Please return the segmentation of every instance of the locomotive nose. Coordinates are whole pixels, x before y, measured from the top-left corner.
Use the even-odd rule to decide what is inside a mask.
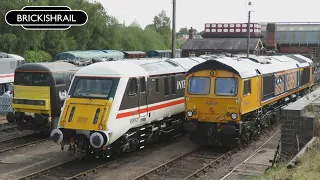
[[[107,135],[104,134],[104,135],[99,132],[95,132],[91,134],[90,139],[90,144],[95,148],[100,148],[107,143],[108,139]]]
[[[63,135],[62,131],[58,129],[55,129],[51,131],[50,137],[53,141],[54,143],[59,144],[61,143],[63,139]]]

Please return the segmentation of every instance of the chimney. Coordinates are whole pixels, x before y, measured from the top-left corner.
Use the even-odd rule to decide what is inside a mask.
[[[266,46],[268,50],[275,50],[277,48],[276,35],[276,24],[274,23],[269,23],[267,24],[266,33]]]
[[[194,31],[192,27],[189,29],[189,39],[194,39]]]

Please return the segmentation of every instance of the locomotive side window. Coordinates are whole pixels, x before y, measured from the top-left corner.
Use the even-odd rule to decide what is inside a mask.
[[[145,78],[143,77],[141,78],[140,79],[140,92],[143,93],[146,91],[146,85]]]
[[[156,88],[156,92],[159,92],[159,79],[157,77],[155,80]]]
[[[135,96],[137,93],[137,79],[136,78],[132,78],[130,81],[129,89],[128,94],[130,96]]]
[[[62,74],[54,74],[54,78],[56,82],[56,85],[61,85],[65,84],[65,82],[64,78]]]
[[[169,77],[164,77],[164,94],[165,96],[169,95]]]
[[[176,80],[175,76],[171,76],[171,92],[172,94],[176,94]]]
[[[251,94],[251,79],[247,80],[244,81],[243,94],[245,96]]]

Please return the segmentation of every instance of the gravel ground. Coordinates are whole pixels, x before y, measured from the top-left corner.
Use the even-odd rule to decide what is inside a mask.
[[[214,169],[199,177],[198,180],[219,180],[228,173],[239,164],[249,157],[251,154],[277,131],[279,130],[280,126],[277,126],[267,132],[260,135],[259,139],[251,143],[249,147],[246,148],[241,151],[236,153],[230,157],[221,162],[221,164]],[[280,133],[278,133],[275,137],[270,140],[264,147],[264,148],[269,149],[269,148],[274,149],[278,144],[280,137]],[[239,176],[229,176],[228,180],[232,179],[233,180],[243,179],[243,177]],[[250,169],[250,166],[246,168],[253,171],[256,169]],[[254,167],[260,166],[258,165],[254,165]],[[200,167],[194,167],[196,168],[194,169],[198,168]]]
[[[14,130],[16,131],[8,132],[1,132],[0,130],[0,144],[2,140],[3,141],[10,139],[24,136],[29,135],[34,133],[33,131],[25,130],[26,131],[22,131]]]
[[[22,148],[17,149],[16,151],[6,152],[0,154],[0,167],[1,171],[0,178],[2,180],[10,180],[18,178],[40,170],[46,167],[52,166],[52,165],[60,163],[71,158],[68,154],[67,150],[60,152],[60,146],[56,145],[51,141],[47,141],[49,142],[45,142]]]
[[[111,163],[108,167],[101,169],[95,174],[91,174],[88,176],[80,179],[98,179],[109,180],[107,179],[113,180],[117,179],[118,180],[128,180],[136,177],[147,172],[148,171],[172,159],[188,152],[196,148],[196,146],[189,141],[187,137],[182,137],[169,144],[164,147],[156,148],[150,148],[150,151],[146,149],[146,151],[142,151],[130,154],[130,156],[118,160],[114,163]]]

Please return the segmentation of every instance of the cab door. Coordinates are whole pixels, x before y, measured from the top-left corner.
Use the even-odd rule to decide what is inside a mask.
[[[140,77],[139,79],[139,83],[138,100],[139,106],[140,118],[140,122],[142,123],[146,122],[147,118],[148,111],[147,96],[147,91],[146,89],[147,85],[146,81],[147,82],[145,77]]]

